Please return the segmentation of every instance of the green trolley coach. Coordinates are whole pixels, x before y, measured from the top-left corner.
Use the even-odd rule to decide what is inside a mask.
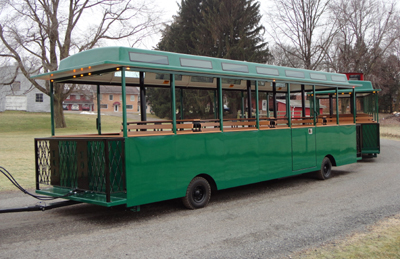
[[[316,96],[319,91],[339,91],[354,92],[360,86],[360,82],[349,82],[345,75],[274,66],[270,65],[123,47],[108,47],[88,50],[61,60],[59,70],[33,77],[50,81],[51,90],[56,83],[63,83],[97,85],[97,96],[101,85],[113,85],[122,89],[122,123],[120,132],[106,133],[101,132],[101,115],[98,107],[97,134],[85,134],[70,136],[56,136],[52,111],[52,137],[35,139],[36,159],[36,193],[110,207],[118,205],[136,208],[141,205],[169,199],[182,198],[185,206],[194,209],[206,206],[211,198],[211,190],[218,190],[315,171],[319,179],[328,179],[331,175],[331,167],[357,162],[357,121],[343,121],[340,116],[335,122],[326,123],[318,116]],[[178,100],[182,100],[185,92],[193,89],[213,92],[215,96],[215,117],[185,119],[183,115],[184,106],[178,119],[176,113]],[[171,120],[148,121],[146,117],[146,88],[162,87],[168,90],[171,101]],[[126,94],[127,87],[140,87],[141,122],[131,122],[127,121]],[[228,113],[224,96],[229,91],[236,91],[242,95],[241,110],[237,116]],[[293,105],[296,101],[302,108],[301,115],[293,115]],[[259,109],[260,100],[267,102],[265,111]],[[306,100],[307,94],[311,96],[312,101]],[[301,96],[300,100],[294,100],[296,96]]]
[[[380,149],[378,105],[378,93],[381,89],[374,89],[370,81],[349,81],[349,83],[361,85],[352,91],[342,89],[334,91],[320,91],[316,92],[316,111],[324,111],[316,116],[325,124],[337,123],[338,120],[342,124],[350,123],[351,124],[356,124],[356,132],[357,154],[358,159],[362,159],[364,157],[375,157],[380,153]],[[326,100],[325,102],[329,108],[324,110],[318,107],[322,100]],[[312,100],[311,93],[308,97]]]

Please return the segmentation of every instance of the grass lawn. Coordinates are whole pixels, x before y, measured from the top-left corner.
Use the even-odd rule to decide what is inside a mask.
[[[50,113],[32,113],[7,111],[0,114],[0,166],[5,167],[24,188],[31,189],[35,187],[34,138],[43,137],[48,137],[51,135],[50,120]],[[65,117],[68,128],[60,129],[56,129],[56,135],[71,135],[79,133],[96,133],[96,116],[90,115],[70,114],[66,114]],[[113,132],[119,132],[122,118],[114,116],[102,116],[102,133]],[[3,175],[0,175],[0,191],[11,190],[17,190]]]
[[[399,215],[383,220],[372,226],[369,229],[366,233],[355,233],[349,237],[342,240],[330,243],[321,247],[307,250],[297,254],[291,258],[322,259],[340,259],[344,258],[349,259],[351,258],[356,259],[360,258],[367,259],[383,259],[400,258],[400,215]]]

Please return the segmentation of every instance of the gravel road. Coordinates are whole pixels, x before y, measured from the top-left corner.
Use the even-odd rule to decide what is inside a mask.
[[[334,177],[326,181],[315,180],[309,175],[305,175],[272,181],[221,191],[214,193],[209,206],[203,209],[194,211],[184,209],[179,199],[142,206],[140,212],[136,213],[119,209],[109,209],[93,205],[81,204],[44,211],[0,214],[0,258],[198,258],[287,258],[294,252],[341,238],[355,231],[362,231],[367,226],[388,216],[400,213],[400,141],[381,139],[381,154],[376,158],[363,161],[351,165],[334,168]],[[0,208],[34,205],[36,201],[17,192],[0,193]]]

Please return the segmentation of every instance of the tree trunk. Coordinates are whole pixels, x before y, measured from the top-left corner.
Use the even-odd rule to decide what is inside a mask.
[[[54,113],[55,127],[58,128],[65,128],[67,127],[64,116],[63,109],[62,101],[58,101],[61,99],[57,98],[54,98]]]
[[[347,110],[347,107],[349,104],[350,99],[348,98],[341,98],[340,102],[341,104],[341,114],[346,114]]]
[[[400,90],[398,90],[396,101],[395,106],[395,111],[398,112],[399,112],[399,108],[400,98]]]

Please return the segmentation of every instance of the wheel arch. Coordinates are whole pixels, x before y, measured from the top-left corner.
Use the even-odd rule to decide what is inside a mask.
[[[201,174],[194,176],[197,177],[202,177],[208,181],[210,185],[211,189],[211,191],[216,191],[218,190],[217,185],[215,181],[210,175],[206,174]]]
[[[330,154],[326,155],[325,157],[329,158],[330,162],[331,162],[332,166],[336,166],[336,162],[334,157]]]

